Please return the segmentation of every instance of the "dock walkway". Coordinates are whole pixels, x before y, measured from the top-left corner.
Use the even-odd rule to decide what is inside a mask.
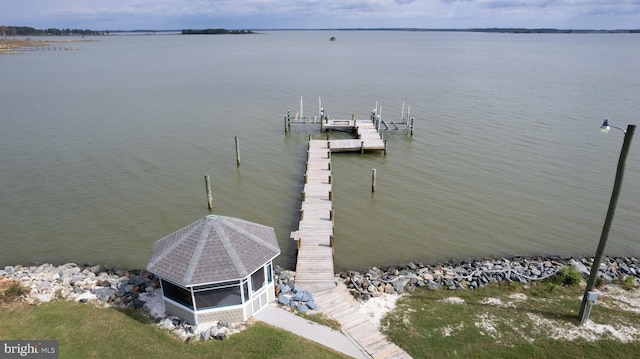
[[[350,129],[356,132],[358,138],[354,139],[349,139],[329,140],[330,144],[331,152],[356,151],[364,152],[366,150],[386,150],[386,145],[380,133],[376,128],[373,122],[369,120],[343,120],[327,119],[322,122],[323,130],[334,129]]]
[[[362,348],[362,352],[372,358],[411,358],[406,352],[391,342],[370,322],[359,313],[359,304],[352,298],[344,297],[350,295],[337,290],[333,262],[334,240],[334,220],[331,163],[331,152],[339,150],[380,149],[380,141],[384,145],[380,136],[373,136],[368,126],[362,124],[362,131],[357,140],[357,147],[348,147],[347,140],[309,140],[305,178],[298,230],[291,233],[291,238],[297,241],[298,248],[295,283],[310,292],[322,311],[340,323],[344,334]]]
[[[331,169],[330,150],[326,140],[310,140],[308,146],[305,180],[298,231],[292,232],[291,237],[296,240],[298,248],[296,270],[296,283],[311,292],[322,290],[334,287],[333,252],[333,215],[331,185]]]

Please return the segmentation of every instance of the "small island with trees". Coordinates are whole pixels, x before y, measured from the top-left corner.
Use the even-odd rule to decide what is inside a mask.
[[[200,30],[194,29],[186,29],[181,32],[184,35],[192,35],[196,34],[197,35],[204,34],[208,35],[213,34],[213,35],[236,34],[255,34],[255,32],[248,30],[238,30],[216,29],[204,29]]]

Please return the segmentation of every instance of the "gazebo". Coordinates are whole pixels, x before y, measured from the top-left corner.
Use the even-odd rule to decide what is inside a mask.
[[[147,270],[160,278],[165,309],[167,313],[179,317],[193,325],[213,321],[236,322],[247,320],[275,298],[272,260],[281,253],[273,228],[236,218],[208,214],[206,217],[159,240],[154,243]]]

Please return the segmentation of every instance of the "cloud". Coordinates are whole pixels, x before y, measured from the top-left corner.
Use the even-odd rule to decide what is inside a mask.
[[[399,5],[406,5],[414,2],[414,0],[394,0],[395,3]]]
[[[0,15],[0,24],[40,27],[75,27],[97,29],[137,29],[141,28],[158,29],[166,28],[175,29],[205,26],[233,28],[285,28],[380,27],[507,27],[511,26],[573,28],[577,25],[588,25],[587,28],[636,28],[640,26],[640,1],[636,0],[402,0],[132,0],[21,0],[4,7]]]

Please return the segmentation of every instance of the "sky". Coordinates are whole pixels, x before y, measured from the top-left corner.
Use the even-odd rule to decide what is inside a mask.
[[[100,30],[173,30],[214,28],[237,29],[294,29],[379,28],[488,28],[492,27],[511,28],[604,29],[640,29],[640,0],[1,0],[0,5],[0,26],[30,26],[38,29],[61,28]]]

